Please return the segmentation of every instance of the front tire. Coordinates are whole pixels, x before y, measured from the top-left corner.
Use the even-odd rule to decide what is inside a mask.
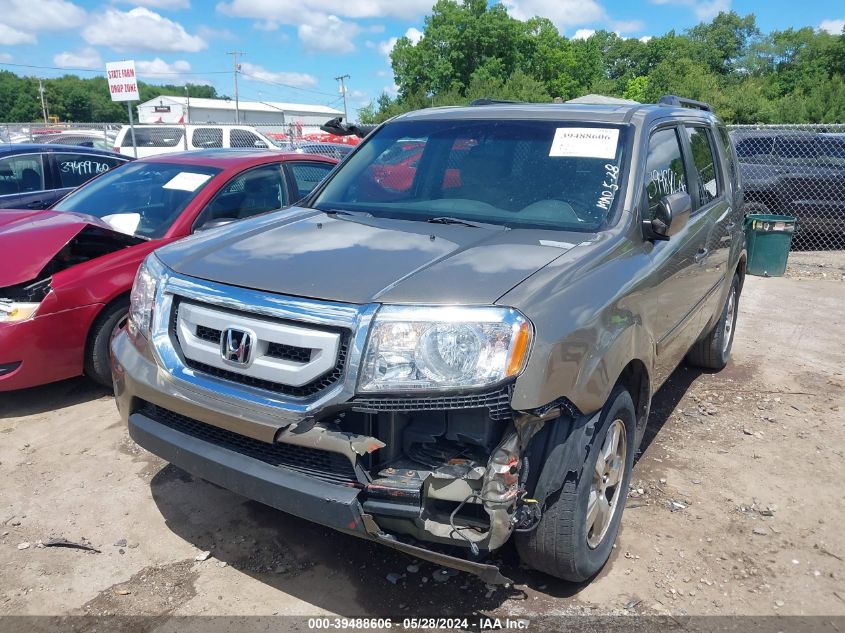
[[[128,312],[129,306],[129,299],[127,295],[115,301],[104,308],[95,321],[90,330],[86,347],[84,365],[84,373],[91,379],[108,388],[112,388],[112,379],[110,363],[110,341],[112,336],[122,320]]]
[[[687,355],[687,361],[692,365],[706,369],[721,370],[726,366],[730,358],[737,320],[740,292],[740,277],[735,274],[733,278],[730,290],[719,319],[709,333],[703,338],[694,344]]]
[[[523,562],[534,569],[571,582],[583,582],[598,573],[610,556],[619,528],[629,485],[635,450],[636,411],[631,396],[624,388],[617,386],[611,394],[596,425],[595,434],[583,463],[568,465],[567,470],[575,470],[577,477],[567,477],[562,488],[548,498],[543,514],[536,528],[531,532],[517,533],[515,539],[517,550]]]

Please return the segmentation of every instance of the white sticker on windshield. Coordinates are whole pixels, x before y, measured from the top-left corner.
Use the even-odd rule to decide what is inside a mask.
[[[133,212],[131,213],[120,213],[103,216],[102,220],[109,224],[115,230],[128,235],[133,235],[139,226],[141,217],[140,213]]]
[[[211,178],[211,175],[188,172],[180,172],[164,185],[163,188],[168,189],[173,189],[194,192],[202,185]]]
[[[557,129],[549,153],[549,157],[573,157],[611,159],[615,158],[620,130],[612,128],[591,128],[567,127]]]

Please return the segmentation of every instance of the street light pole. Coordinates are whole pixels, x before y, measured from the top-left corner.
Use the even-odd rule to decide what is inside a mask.
[[[236,124],[240,123],[239,103],[238,84],[238,74],[240,71],[239,57],[245,55],[245,53],[241,51],[232,51],[226,53],[233,56],[234,91],[235,95],[236,115]]]
[[[340,83],[340,91],[342,95],[343,99],[344,109],[344,121],[348,122],[347,94],[347,89],[344,81],[350,79],[350,75],[346,74],[334,78]]]

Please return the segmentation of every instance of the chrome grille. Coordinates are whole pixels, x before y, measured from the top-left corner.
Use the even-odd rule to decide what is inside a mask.
[[[343,376],[349,349],[350,335],[346,330],[313,327],[305,324],[288,322],[186,301],[175,297],[170,320],[170,335],[186,366],[194,370],[216,378],[295,398],[306,398],[316,395],[339,382]],[[250,366],[236,369],[226,366],[219,352],[223,331],[218,327],[220,323],[231,323],[234,328],[247,323],[258,335],[258,357]],[[290,343],[300,340],[310,341],[311,348]],[[291,342],[280,340],[288,338]],[[196,322],[205,321],[211,324]]]

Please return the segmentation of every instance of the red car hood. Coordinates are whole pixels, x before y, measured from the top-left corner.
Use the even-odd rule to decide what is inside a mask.
[[[0,288],[20,284],[36,279],[39,274],[64,246],[85,228],[91,226],[117,233],[97,218],[69,212],[59,212],[47,210],[5,210],[0,211],[0,253],[2,253],[2,265],[0,265]]]

